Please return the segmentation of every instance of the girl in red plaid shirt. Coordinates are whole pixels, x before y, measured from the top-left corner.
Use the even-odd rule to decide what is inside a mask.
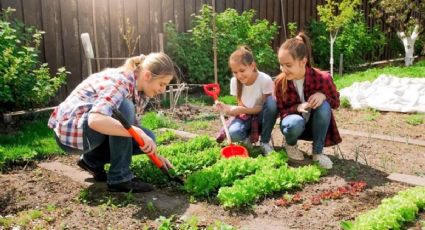
[[[82,155],[76,164],[93,174],[95,181],[106,181],[108,190],[114,192],[145,192],[154,189],[151,185],[143,182],[134,176],[130,169],[132,155],[144,152],[151,152],[156,153],[155,137],[151,131],[141,127],[136,118],[136,109],[143,109],[147,102],[147,98],[163,93],[175,74],[173,62],[165,53],[152,53],[146,56],[142,55],[127,59],[124,65],[118,68],[111,68],[91,75],[78,85],[65,100],[53,112],[47,125],[55,131],[56,140],[60,147],[69,153],[76,153]],[[140,148],[120,122],[112,117],[112,108],[117,108],[130,124],[133,124],[133,129],[141,136],[145,143],[144,147]],[[158,156],[167,167],[172,167],[168,160],[162,157]],[[111,163],[107,175],[104,168],[105,163]]]
[[[297,139],[313,140],[312,152],[314,161],[318,161],[319,165],[328,169],[332,168],[333,164],[329,157],[323,154],[323,147],[339,144],[341,140],[332,111],[339,107],[339,94],[329,73],[311,67],[311,49],[310,40],[303,32],[293,38],[286,40],[281,46],[278,52],[278,57],[282,73],[277,78],[275,82],[275,91],[278,109],[281,120],[280,128],[285,138],[285,148],[289,157],[294,160],[303,160],[304,156],[297,146]]]

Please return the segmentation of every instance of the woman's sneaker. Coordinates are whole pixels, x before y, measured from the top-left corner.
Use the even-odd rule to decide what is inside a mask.
[[[154,190],[154,187],[150,184],[143,182],[138,178],[134,177],[132,180],[116,184],[109,184],[107,185],[108,189],[108,191],[113,192],[123,192],[127,193],[131,191],[133,193],[139,193],[148,192]]]
[[[325,168],[326,169],[331,169],[333,165],[333,163],[330,159],[329,157],[324,154],[313,154],[313,161],[317,161],[321,167]]]
[[[285,149],[289,158],[293,160],[301,161],[304,160],[304,156],[302,152],[299,150],[297,145],[291,145],[285,144]]]
[[[89,173],[93,175],[94,180],[98,182],[105,182],[107,179],[107,175],[105,170],[103,169],[105,168],[95,168],[90,166],[81,158],[77,161],[77,165],[82,169],[89,172]]]

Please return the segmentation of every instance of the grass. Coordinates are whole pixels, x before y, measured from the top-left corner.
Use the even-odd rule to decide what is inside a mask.
[[[409,115],[406,119],[406,123],[408,123],[410,125],[415,126],[423,124],[424,120],[425,114],[417,113],[418,114],[413,114]]]
[[[177,128],[177,124],[174,121],[167,117],[161,114],[151,111],[153,112],[146,112],[143,116],[141,121],[141,125],[145,128],[152,130],[154,130],[160,128]]]
[[[5,135],[0,135],[0,171],[4,169],[5,166],[12,164],[16,164],[28,162],[37,159],[42,159],[48,156],[60,154],[64,153],[58,146],[53,136],[53,131],[47,127],[47,119],[41,119],[32,122],[21,127],[17,133]]]
[[[392,66],[381,68],[371,68],[365,71],[358,72],[341,76],[337,74],[335,76],[334,81],[336,85],[339,90],[343,88],[351,86],[353,83],[357,82],[372,81],[376,79],[379,75],[384,74],[392,75],[400,77],[424,78],[425,78],[425,60],[422,60],[409,67],[399,66]]]

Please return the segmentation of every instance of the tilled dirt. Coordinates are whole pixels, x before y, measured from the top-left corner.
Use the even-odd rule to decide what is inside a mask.
[[[225,210],[214,202],[201,201],[195,202],[178,187],[158,187],[154,192],[132,195],[111,193],[107,192],[105,184],[98,183],[88,187],[73,181],[69,178],[34,166],[28,166],[24,169],[19,168],[0,174],[0,215],[13,217],[20,222],[21,229],[33,229],[37,228],[56,229],[132,229],[155,228],[159,223],[155,221],[158,217],[175,215],[177,219],[187,219],[195,215],[198,220],[198,226],[203,227],[219,220],[240,229],[340,229],[340,221],[352,219],[359,214],[377,206],[383,199],[411,186],[387,180],[386,176],[393,172],[417,175],[425,175],[425,147],[396,142],[378,140],[370,138],[343,135],[343,141],[338,148],[326,148],[325,153],[329,155],[334,163],[334,168],[317,183],[309,184],[298,190],[280,192],[264,198],[251,207],[240,210]],[[370,111],[355,111],[341,109],[335,112],[338,127],[355,131],[398,136],[425,141],[425,124],[414,126],[405,123],[409,115],[397,113],[378,113]],[[345,185],[352,181],[364,181],[368,184],[365,190],[355,195],[322,201],[320,204],[307,206],[313,196]],[[213,111],[206,107],[199,110],[191,119],[208,118],[208,126],[196,132],[213,136],[221,125],[217,116],[214,120]],[[286,192],[290,195],[300,193],[304,201],[288,206],[278,206],[275,201],[283,197]],[[45,161],[55,160],[74,167],[78,156],[63,156]],[[273,141],[276,148],[281,148],[283,138],[277,126],[273,133]],[[423,225],[425,214],[421,213],[417,222],[410,225],[411,229],[420,229]],[[308,153],[311,148],[311,143],[300,142],[300,148]],[[182,124],[180,129],[193,132],[193,128]],[[34,214],[37,209],[42,212],[41,216]]]

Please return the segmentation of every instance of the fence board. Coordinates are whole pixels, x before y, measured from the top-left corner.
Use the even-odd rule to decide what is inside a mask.
[[[294,15],[294,1],[299,1],[297,0],[288,0],[287,12],[288,14],[287,19],[288,17],[287,23],[290,23],[295,22]]]
[[[137,0],[124,0],[124,13],[125,17],[129,19],[130,25],[134,30],[134,34],[133,38],[136,43],[136,39],[140,34],[138,30],[138,23],[140,23],[137,19],[137,13],[138,15],[137,8]],[[129,53],[128,48],[126,48],[125,56],[128,57],[141,54],[140,53],[139,49],[140,37],[138,41],[136,44],[132,44],[136,47],[133,53]],[[125,28],[126,30],[128,26],[125,22]]]
[[[251,2],[252,4],[251,0],[243,0],[243,9],[241,10],[246,11],[247,11],[251,9],[252,5]]]
[[[160,25],[162,25],[162,21],[161,10],[162,12],[161,5],[161,1],[154,0],[150,0],[150,14],[151,34],[151,40],[150,38],[151,44],[151,52],[158,52],[159,50],[159,45],[158,41],[159,35],[162,31]]]
[[[184,8],[185,14],[184,12],[185,18],[185,24],[184,31],[186,31],[190,29],[191,28],[191,24],[192,18],[193,20],[192,14],[195,13],[196,8],[195,4],[196,6],[195,0],[185,0],[184,4]]]
[[[96,0],[94,7],[96,12],[95,19],[95,23],[97,38],[93,38],[94,49],[98,49],[97,54],[98,52],[99,57],[108,58],[106,57],[111,57],[110,29],[110,25],[109,10],[108,0]],[[100,69],[98,71],[111,66],[111,61],[106,59],[107,60],[99,60],[100,65]],[[97,41],[97,46],[95,45]]]
[[[83,0],[79,0],[77,1],[78,13],[78,20],[79,36],[83,33],[89,33],[90,39],[93,46],[94,48],[94,41],[93,12],[93,8],[92,1]],[[87,63],[83,47],[82,48],[81,44],[79,48],[81,56],[80,54],[81,59],[80,59],[82,71],[81,70],[82,79],[86,78],[88,76]],[[94,63],[94,62],[89,63],[92,65],[92,70],[96,70]],[[78,38],[79,40],[80,42],[80,38]]]
[[[243,1],[241,0],[236,0],[235,3],[235,7],[234,5],[235,9],[239,12],[237,13],[242,13],[243,9]]]
[[[21,20],[19,21],[24,21],[23,16],[22,4],[21,0],[1,0],[1,4],[3,8],[7,8],[10,7],[16,10],[12,15],[12,18],[17,19]]]
[[[224,12],[224,11],[226,8],[226,2],[223,0],[212,0],[215,1],[216,11],[218,13]]]
[[[235,9],[235,0],[226,0],[224,1],[225,3],[226,10],[227,8],[231,8]]]
[[[262,0],[260,5],[259,12],[259,18],[262,19],[266,19],[267,15],[267,2],[268,4],[267,0]]]
[[[126,57],[126,53],[129,53],[126,42],[124,40],[124,36],[126,33],[125,22],[126,24],[126,17],[124,14],[124,5],[123,0],[109,0],[109,7],[110,29],[110,33],[111,53],[111,57],[115,58],[118,57]],[[120,66],[124,60],[111,60],[111,66],[113,67]]]
[[[151,46],[150,21],[150,0],[141,0],[137,2],[138,16],[138,31],[141,37],[140,38],[140,53],[147,54],[148,54],[152,51]]]
[[[299,19],[298,30],[304,30],[305,26],[306,8],[306,1],[310,1],[308,0],[299,0]]]
[[[274,20],[278,26],[280,26],[281,29],[278,29],[279,34],[274,40],[273,47],[276,51],[277,49],[281,43],[282,39],[283,40],[282,36],[282,32],[281,34],[280,31],[283,27],[282,25],[281,14],[280,0],[274,0]]]
[[[64,66],[63,54],[62,43],[62,37],[60,21],[61,21],[60,14],[60,6],[59,1],[53,0],[43,0],[41,1],[43,24],[43,29],[45,33],[43,41],[44,42],[46,62],[48,62],[50,69],[50,74],[55,74],[58,68]],[[62,100],[66,97],[67,93],[66,86],[62,86],[57,95],[55,100]]]
[[[80,58],[80,49],[78,29],[77,6],[77,0],[61,0],[60,2],[61,20],[63,45],[64,53],[63,52],[65,65],[67,66],[67,70],[71,72],[67,79],[67,92],[71,92],[82,80],[81,75],[81,63],[78,59]]]
[[[256,13],[254,16],[254,20],[257,19],[261,18],[260,17],[260,0],[252,0],[251,5],[253,10],[254,9]]]
[[[23,9],[23,15],[25,15],[24,22],[26,26],[33,26],[40,30],[43,30],[42,25],[41,4],[40,0],[26,0]],[[39,56],[41,61],[45,63],[44,45],[42,42],[40,45],[40,52]]]

